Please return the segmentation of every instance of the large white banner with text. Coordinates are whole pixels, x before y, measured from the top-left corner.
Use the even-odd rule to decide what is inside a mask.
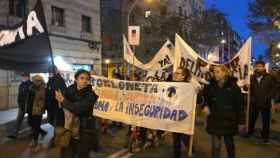
[[[196,102],[196,92],[194,86],[188,83],[174,82],[143,82],[131,81],[117,80],[96,76],[92,76],[91,83],[95,91],[99,98],[95,105],[93,113],[95,116],[137,126],[148,128],[168,131],[188,134],[191,135],[194,133],[194,126]]]

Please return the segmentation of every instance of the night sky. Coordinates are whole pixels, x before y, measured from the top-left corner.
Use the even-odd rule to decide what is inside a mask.
[[[206,8],[210,8],[213,7],[213,6],[227,15],[227,18],[230,22],[234,30],[240,35],[242,39],[246,40],[251,34],[251,30],[248,27],[246,22],[246,18],[248,14],[248,4],[250,0],[205,0],[205,4]],[[266,50],[266,45],[265,45],[259,41],[254,38],[253,39],[253,46],[252,48],[253,52],[253,56],[257,58],[260,54],[264,54],[265,48]]]

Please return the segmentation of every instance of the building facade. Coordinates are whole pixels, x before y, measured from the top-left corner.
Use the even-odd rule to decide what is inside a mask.
[[[102,49],[101,40],[100,5],[100,0],[42,0],[44,10],[49,33],[50,37],[51,45],[55,63],[61,71],[74,71],[80,68],[96,71],[97,74],[101,74],[101,61],[102,63],[101,50]],[[0,11],[0,27],[12,26],[20,22],[25,15],[35,6],[37,0],[1,0],[0,3],[1,10]],[[19,78],[16,72],[0,70],[0,82],[1,86],[0,91],[1,102],[0,109],[1,109],[16,105],[15,99],[11,99],[17,95],[16,84],[17,86]],[[67,64],[67,68],[63,66],[60,62],[64,63],[63,65]],[[2,102],[5,97],[7,101]],[[8,94],[12,92],[14,94]]]
[[[123,23],[122,18],[123,0],[102,0],[100,1],[101,9],[101,24],[102,46],[102,50],[103,74],[105,74],[106,76],[109,66],[110,65],[119,65],[122,63],[123,59],[122,52],[123,52],[122,41],[123,26],[122,21]],[[109,63],[105,63],[106,60],[111,62]]]
[[[237,32],[233,30],[233,29],[231,25],[228,21],[224,15],[222,17],[222,15],[218,17],[219,26],[221,27],[217,28],[216,32],[218,36],[222,40],[220,40],[221,42],[219,46],[219,62],[222,63],[223,63],[231,59],[239,50],[242,46],[243,42],[241,38]]]
[[[205,6],[204,4],[204,0],[167,0],[167,12],[171,14],[176,14],[182,16],[188,16],[194,13],[198,13],[204,10]]]

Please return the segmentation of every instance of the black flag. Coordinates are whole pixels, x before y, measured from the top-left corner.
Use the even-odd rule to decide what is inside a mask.
[[[21,23],[9,28],[5,28],[0,30],[0,69],[13,70],[23,72],[47,72],[48,67],[53,64],[52,52],[49,39],[46,22],[43,9],[41,0],[38,0],[33,10],[31,10]]]

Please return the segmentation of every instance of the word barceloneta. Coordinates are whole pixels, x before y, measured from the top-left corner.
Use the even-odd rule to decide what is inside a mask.
[[[147,83],[141,82],[143,83],[128,81],[122,81],[122,80],[115,82],[117,81],[114,81],[106,79],[101,79],[91,78],[91,83],[93,87],[97,86],[98,87],[105,87],[117,89],[121,90],[134,91],[139,91],[147,93],[158,93],[158,86],[157,84]]]

